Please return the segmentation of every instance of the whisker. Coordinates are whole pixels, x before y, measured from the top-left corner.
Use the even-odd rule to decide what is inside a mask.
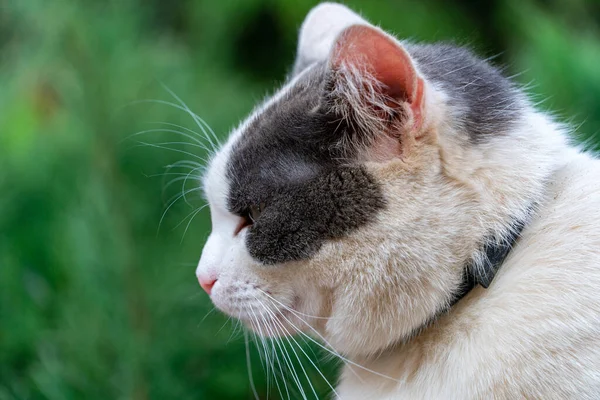
[[[159,133],[157,132],[166,133],[174,133],[191,139],[195,143],[185,143],[188,144],[194,144],[204,149],[209,152],[212,151],[206,147],[204,143],[195,137],[193,136],[177,130],[171,129],[159,128],[154,129],[149,129],[140,131],[132,134],[126,137],[119,142],[123,142],[133,137],[149,133]]]
[[[325,376],[320,369],[311,358],[305,351],[302,347],[296,340],[293,336],[290,336],[290,339],[298,346],[299,350],[303,353],[310,363],[336,396],[338,399],[339,395],[333,386]],[[282,329],[285,329],[282,323],[278,321],[277,321],[280,325]],[[304,343],[309,343],[304,339],[303,339]]]
[[[181,160],[171,164],[164,167],[167,169],[167,173],[170,169],[175,168],[183,168],[202,167],[206,167],[202,164],[198,162],[189,160]]]
[[[194,169],[190,171],[187,176],[184,180],[182,184],[182,193],[185,189],[185,187],[190,176],[193,172],[197,170],[198,169]],[[191,205],[187,200],[187,198],[184,194],[184,199],[186,203],[187,204],[191,206]]]
[[[290,339],[297,345],[299,349],[305,356],[311,364],[337,397],[339,396],[335,389],[321,371],[318,367],[312,360],[309,355],[305,352],[301,345],[296,341],[285,326],[277,318],[274,311],[265,306],[265,305],[256,298],[259,304],[264,308],[266,312],[270,314],[273,321],[283,330],[288,334]],[[313,385],[305,371],[304,371],[308,381],[314,393],[316,398],[318,399],[318,395],[316,393]],[[300,363],[303,370],[302,364],[296,352],[294,351]],[[282,317],[283,315],[279,310],[278,312]],[[290,341],[287,336],[286,339],[290,342]],[[293,345],[291,344],[293,351]]]
[[[200,137],[203,137],[200,133],[189,128],[184,126],[172,123],[166,122],[149,122],[152,123],[157,124],[161,124],[174,127],[179,128],[196,135]],[[216,138],[216,136],[213,131],[211,127],[202,120],[207,128],[208,128],[215,138]],[[217,138],[217,143],[219,143],[218,140]]]
[[[223,329],[227,324],[228,323],[232,320],[232,318],[230,315],[225,322],[224,322],[220,328],[215,334],[216,337]]]
[[[254,384],[252,370],[250,355],[247,332],[244,332],[245,343],[246,351],[246,357],[248,373],[252,392],[253,393],[256,400],[260,400],[255,386]]]
[[[268,359],[268,355],[266,347],[266,342],[264,338],[264,335],[261,328],[256,316],[253,311],[254,317],[250,314],[251,324],[254,328],[255,326],[255,330],[259,331],[259,337],[263,347],[266,359]],[[282,398],[283,396],[279,384],[277,381],[277,377],[275,373],[276,371],[274,367],[274,362],[272,365],[272,369],[274,373],[274,379],[279,392]],[[271,343],[272,354],[274,359],[279,365],[280,370],[282,370],[281,365],[279,361],[276,356],[276,352],[274,350],[274,345]],[[282,377],[285,385],[285,378],[281,372]],[[268,377],[268,365],[266,369],[267,371],[267,379]],[[256,340],[256,334],[253,334]],[[287,392],[287,384],[285,387]],[[288,400],[289,398],[289,392],[288,394]]]
[[[294,379],[299,388],[302,392],[304,398],[306,398],[301,383],[300,378],[295,371],[291,357],[284,345],[282,348],[285,352],[290,360],[292,372],[296,378]],[[292,350],[296,356],[296,358],[305,375],[308,382],[313,390],[314,392],[310,379],[306,373],[298,355],[294,349],[291,343],[287,337],[285,337]],[[277,323],[275,318],[265,305],[255,296],[254,297],[255,299],[261,307],[267,311],[271,315],[271,319],[273,323]],[[272,338],[276,337],[274,330],[270,330]],[[263,320],[267,326],[270,325],[266,323],[266,321],[263,316]],[[283,329],[289,336],[289,332],[284,328]],[[317,398],[318,400],[318,396],[314,393]]]
[[[275,370],[273,361],[269,357],[269,353],[266,346],[266,342],[264,338],[260,337],[260,339],[265,357],[266,361],[265,366],[267,389],[267,400],[269,396],[271,389],[271,375],[275,384],[278,389],[279,394],[282,399],[283,395],[277,381],[277,371]]]
[[[293,345],[290,339],[291,336],[285,336],[284,338],[288,343],[297,360],[304,375],[313,393],[317,399],[318,400],[318,396],[312,383],[310,378],[307,373],[305,368],[304,367],[298,354],[295,350]],[[280,327],[284,329],[288,335],[290,334],[289,333],[285,327],[279,323]],[[274,320],[275,323],[278,323],[278,320]]]
[[[182,193],[176,193],[164,202],[166,204],[171,204],[172,201],[182,199],[184,194]],[[201,191],[201,188],[197,187],[193,187],[185,191],[186,194],[188,194],[195,191]]]
[[[197,328],[198,327],[206,320],[206,318],[216,310],[217,309],[213,306],[211,310],[208,311],[198,324]]]
[[[206,131],[206,130],[201,124],[199,120],[202,120],[187,107],[184,107],[169,101],[154,99],[145,99],[143,100],[138,100],[130,103],[130,105],[145,103],[152,103],[166,105],[183,111],[189,115],[203,132],[204,136],[200,136],[208,141],[211,146],[213,152],[217,152],[217,147]]]
[[[189,173],[166,173],[162,174],[155,174],[154,176],[161,176],[174,175],[179,176],[178,178],[174,178],[170,181],[167,183],[163,185],[163,190],[176,183],[181,181],[185,181],[186,179],[190,177]],[[202,176],[196,175],[194,177],[199,180]],[[200,190],[199,186],[196,189]],[[152,177],[153,176],[148,176],[148,177]]]
[[[200,207],[195,211],[190,219],[187,224],[183,234],[182,237],[181,241],[182,243],[188,230],[193,220],[199,212],[201,212],[207,205],[208,207],[208,203]]]
[[[195,147],[200,148],[204,150],[209,151],[206,147],[200,144],[186,142],[176,141],[167,141],[169,142],[164,142],[152,143],[155,145],[178,145]],[[207,160],[203,158],[204,161],[207,162]]]
[[[266,371],[267,369],[267,393],[269,392],[268,371],[268,362],[266,358],[266,354],[265,352],[263,356],[263,352],[260,350],[263,350],[263,345],[262,338],[259,339],[253,331],[254,343],[255,341],[256,345],[257,350],[261,364]]]
[[[284,388],[288,399],[289,400],[291,399],[290,391],[287,384],[287,379],[284,373],[284,369],[277,355],[276,347],[272,340],[266,338],[261,328],[257,325],[257,330],[260,332],[258,336],[263,344],[265,351],[265,355],[267,355],[267,343],[271,344],[270,345],[272,359],[271,364],[271,370],[274,372],[273,377],[279,394],[282,399],[283,395],[281,388],[277,379],[278,375],[282,379]],[[268,329],[273,335],[273,332],[266,323],[265,329]],[[277,370],[274,365],[277,364],[279,368]]]
[[[169,203],[162,215],[159,221],[159,222],[157,230],[157,235],[159,234],[160,228],[165,217],[170,208],[181,198],[183,197],[183,194],[179,194],[175,199]],[[186,193],[190,193],[194,191],[201,190],[198,188],[194,188],[184,192]]]
[[[288,353],[279,341],[275,340],[271,340],[279,349],[283,357],[284,361],[287,365],[290,373],[301,394],[303,399],[307,400],[306,394],[305,394],[300,380],[293,365],[292,360]],[[276,337],[273,331],[265,321],[263,316],[262,320],[264,324],[265,328],[269,330],[272,337]],[[258,319],[253,309],[250,309],[253,315]],[[262,332],[259,325],[259,330],[260,334],[264,336]]]
[[[184,218],[184,219],[176,225],[173,229],[174,230],[176,229],[184,223],[190,216],[194,215],[198,212],[205,208],[209,204],[205,204],[198,208],[196,208],[185,217]]]
[[[262,336],[258,335],[253,331],[253,335],[255,339],[258,352],[266,374],[266,385],[267,389],[266,392],[268,400],[270,392],[270,378],[271,376],[270,369],[272,369],[274,379],[277,385],[276,376],[276,372],[273,366],[272,361],[269,357],[269,354],[265,340]],[[262,357],[264,353],[264,358]],[[282,396],[281,391],[280,394]]]
[[[179,176],[183,178],[179,179],[178,177],[178,180],[182,180],[187,176],[190,174],[183,172],[163,172],[165,173],[149,174],[151,175],[145,174],[143,175],[147,178],[151,178],[169,176]],[[195,177],[199,178],[201,177],[197,175]]]
[[[399,380],[373,370],[367,368],[346,358],[340,354],[336,352],[333,348],[320,333],[309,324],[305,321],[299,317],[296,317],[299,319],[325,343],[332,348],[325,347],[320,343],[299,329],[282,313],[282,317],[301,334],[307,338],[318,346],[330,353],[339,358],[346,363],[357,367],[371,373],[384,378],[389,379],[395,382],[399,382]],[[281,304],[280,302],[275,299],[271,297],[271,300]]]
[[[275,372],[276,372],[273,365],[271,360],[269,360],[267,348],[265,340],[261,335],[257,335],[255,331],[251,331],[255,340],[256,346],[259,352],[259,355],[266,371],[267,383],[267,399],[270,391],[270,385],[269,376],[270,378],[269,370],[269,366],[273,367],[273,373],[277,387],[279,388],[279,386]],[[258,324],[253,322],[252,316],[250,316],[251,320],[251,325],[257,330],[259,329]],[[264,364],[263,362],[263,358],[261,354],[261,347],[264,354]],[[279,390],[281,395],[280,388]]]
[[[241,333],[241,323],[240,321],[236,319],[235,322],[235,324],[228,339],[226,343],[227,344],[236,338],[239,333]]]
[[[205,163],[209,162],[205,159],[195,154],[179,149],[177,149],[173,148],[150,143],[138,141],[136,141],[138,144],[147,146],[152,147],[168,150],[175,152],[182,153],[200,160]]]
[[[169,88],[165,84],[161,82],[161,84],[165,90],[167,90],[171,95],[173,97],[179,102],[194,119],[199,126],[201,130],[206,131],[198,123],[199,120],[209,132],[216,143],[220,143],[218,138],[210,126],[206,122],[205,120],[200,117],[196,114],[192,112],[182,99],[178,96]],[[207,137],[208,140],[208,134]]]
[[[187,176],[193,172],[197,170],[204,174],[206,170],[206,166],[196,162],[190,161],[182,160],[168,166],[164,174],[162,175],[166,177],[167,174],[170,174],[171,169],[175,168],[190,169],[190,171],[186,174],[180,173]],[[179,181],[179,179],[174,179],[174,180],[165,185],[163,180],[163,195],[164,197],[164,192],[168,186],[169,186],[175,181]],[[202,175],[194,175],[199,182],[202,178]],[[187,198],[185,203],[190,204],[187,202]]]
[[[304,316],[310,318],[322,320],[327,320],[346,319],[347,317],[348,316],[327,317],[314,316],[300,312],[289,307],[282,303],[279,303],[281,307],[285,308],[287,310],[296,315]],[[258,290],[267,296],[272,298],[270,295],[259,288],[257,288]]]

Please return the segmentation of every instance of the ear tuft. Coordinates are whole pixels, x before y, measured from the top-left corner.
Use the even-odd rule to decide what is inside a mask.
[[[366,26],[356,25],[346,29],[337,40],[331,62],[334,69],[339,68],[344,65],[363,68],[376,79],[387,87],[387,95],[400,101],[407,101],[411,103],[415,100],[417,85],[417,75],[411,59],[406,51],[387,35],[375,28]]]
[[[347,7],[343,5],[335,3],[325,2],[314,7],[307,15],[300,29],[298,44],[297,56],[294,67],[293,75],[297,74],[314,62],[327,60],[332,49],[336,39],[342,31],[350,26],[358,24],[368,24],[366,21]]]
[[[423,113],[424,82],[419,76],[408,53],[393,39],[375,27],[360,25],[354,25],[343,31],[338,38],[333,48],[330,60],[330,67],[333,73],[332,101],[337,111],[359,130],[358,134],[364,141],[378,133],[386,133],[390,136],[398,137],[401,132],[409,131],[416,135],[422,123]]]

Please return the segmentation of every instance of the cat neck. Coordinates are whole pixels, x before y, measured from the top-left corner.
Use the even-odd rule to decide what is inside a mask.
[[[462,282],[450,293],[448,302],[441,305],[428,321],[413,331],[408,340],[417,335],[439,318],[441,314],[446,314],[478,285],[487,290],[521,235],[535,215],[538,208],[544,203],[550,177],[576,154],[575,150],[567,144],[567,129],[545,115],[529,109],[519,126],[513,131],[490,140],[486,147],[475,145],[467,145],[463,142],[457,145],[457,132],[452,132],[448,135],[441,134],[439,139],[446,175],[469,185],[477,191],[479,198],[479,209],[473,211],[481,216],[482,225],[488,227],[481,231],[481,238],[469,259],[464,264]],[[469,160],[468,164],[463,160]]]
[[[453,295],[453,299],[448,306],[446,311],[458,302],[470,292],[475,286],[479,285],[487,289],[518,240],[523,230],[530,220],[534,212],[534,207],[530,207],[528,216],[524,219],[514,219],[506,231],[507,233],[500,237],[491,237],[485,238],[481,247],[466,266],[464,272],[463,283]]]
[[[421,326],[415,329],[412,334],[401,342],[404,343],[413,338],[435,322],[440,316],[449,313],[453,307],[472,291],[477,286],[487,289],[504,262],[517,242],[523,230],[532,218],[534,211],[534,207],[529,207],[529,215],[524,219],[519,219],[515,218],[502,236],[496,237],[486,237],[483,241],[480,249],[478,249],[469,262],[465,264],[463,272],[463,279],[455,291],[451,293],[449,302],[441,307],[434,315]]]

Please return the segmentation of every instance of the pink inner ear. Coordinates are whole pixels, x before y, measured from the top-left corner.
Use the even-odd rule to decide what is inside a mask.
[[[397,100],[409,102],[414,111],[420,109],[422,90],[418,89],[419,84],[416,72],[409,56],[398,44],[381,32],[369,26],[357,25],[348,28],[341,34],[336,43],[331,65],[335,68],[344,64],[365,67],[377,79],[386,86],[386,94]]]

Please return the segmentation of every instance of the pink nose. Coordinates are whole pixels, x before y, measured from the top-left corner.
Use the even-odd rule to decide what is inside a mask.
[[[210,295],[213,287],[217,280],[216,278],[209,277],[203,276],[199,276],[198,279],[200,285],[208,295]]]

